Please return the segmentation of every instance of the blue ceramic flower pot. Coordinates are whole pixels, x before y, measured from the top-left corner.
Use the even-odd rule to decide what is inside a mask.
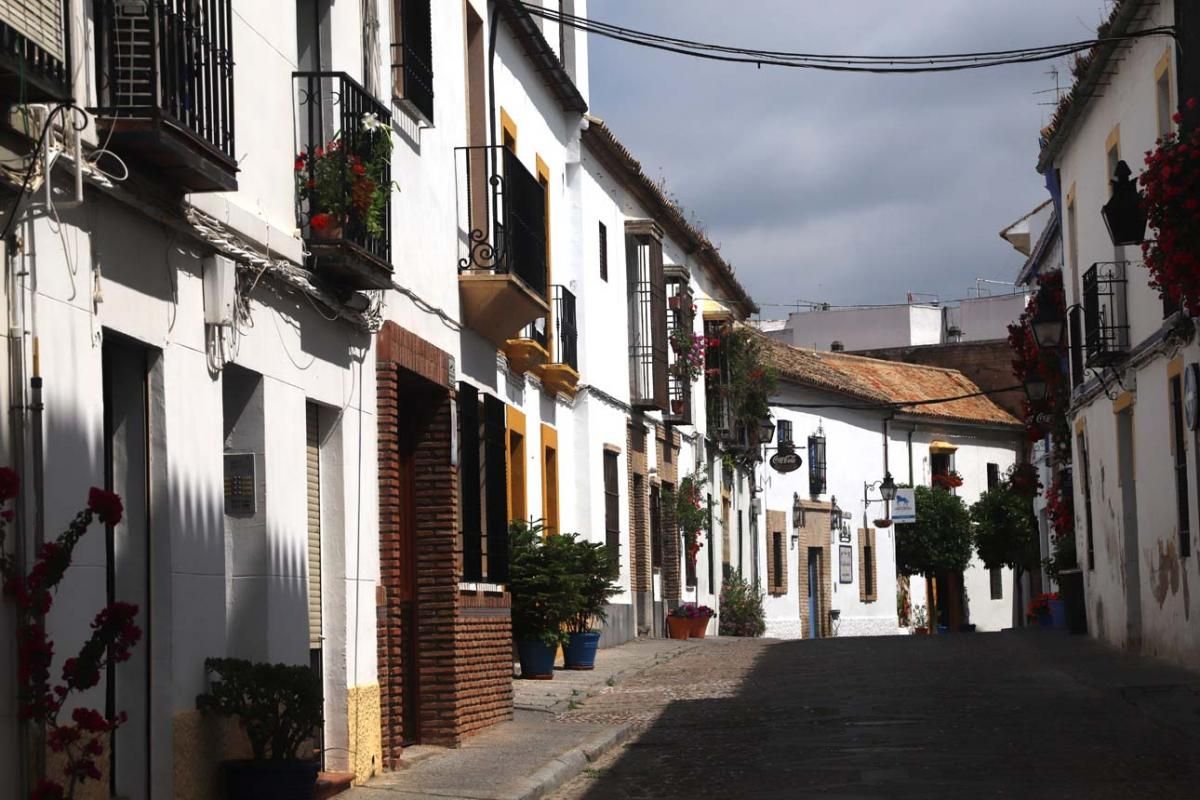
[[[1052,627],[1061,630],[1066,629],[1067,625],[1066,607],[1065,602],[1061,599],[1053,599],[1049,601],[1050,617],[1052,621]]]
[[[518,657],[521,668],[521,677],[528,679],[553,679],[553,674],[556,649],[539,640],[517,642]]]
[[[564,668],[575,670],[590,670],[594,668],[601,633],[597,632],[569,633],[569,641],[564,650]]]

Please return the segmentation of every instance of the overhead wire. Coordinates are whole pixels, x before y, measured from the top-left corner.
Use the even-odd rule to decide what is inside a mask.
[[[912,55],[861,55],[808,53],[744,48],[699,41],[639,30],[580,16],[518,0],[513,0],[530,14],[575,29],[638,46],[709,60],[737,63],[839,72],[889,74],[952,72],[1058,59],[1070,55],[1088,51],[1099,45],[1135,40],[1149,36],[1176,36],[1172,26],[1160,26],[1115,36],[1032,47],[985,51]]]

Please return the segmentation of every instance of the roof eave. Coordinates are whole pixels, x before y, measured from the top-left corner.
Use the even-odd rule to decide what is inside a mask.
[[[1043,147],[1039,156],[1037,171],[1043,175],[1053,167],[1055,161],[1065,146],[1076,123],[1086,111],[1092,92],[1101,81],[1113,54],[1122,43],[1113,41],[1099,46],[1086,73],[1073,88],[1076,98],[1071,103],[1066,114],[1049,140]],[[1125,0],[1107,34],[1108,38],[1124,35],[1137,12],[1146,0]]]
[[[535,19],[519,0],[500,0],[497,7],[501,15],[511,28],[515,37],[538,72],[542,73],[545,83],[558,100],[564,111],[585,114],[588,109],[587,103],[557,55],[542,33]]]

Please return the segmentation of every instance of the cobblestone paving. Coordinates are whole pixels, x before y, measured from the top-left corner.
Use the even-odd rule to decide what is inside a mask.
[[[557,722],[632,723],[636,736],[552,795],[558,800],[623,800],[627,798],[1055,798],[1200,798],[1200,675],[1109,651],[1091,640],[1037,631],[940,637],[889,637],[793,642],[715,640],[596,695],[577,708],[555,715]]]

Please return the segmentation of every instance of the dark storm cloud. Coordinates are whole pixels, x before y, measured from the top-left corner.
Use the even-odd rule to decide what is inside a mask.
[[[1012,279],[1022,260],[996,233],[1047,197],[1035,167],[1038,131],[1047,118],[1052,95],[1034,93],[1055,86],[1047,63],[929,76],[846,75],[706,62],[591,37],[591,112],[605,119],[653,175],[664,175],[671,191],[705,227],[756,299],[776,301],[797,298],[845,303],[901,302],[906,291],[936,292],[944,298],[963,297],[978,277]],[[595,19],[693,39],[762,48],[827,53],[906,54],[1004,49],[1090,38],[1102,13],[1103,0],[882,0],[591,0],[588,13]],[[1064,86],[1070,78],[1065,64],[1058,64]]]

